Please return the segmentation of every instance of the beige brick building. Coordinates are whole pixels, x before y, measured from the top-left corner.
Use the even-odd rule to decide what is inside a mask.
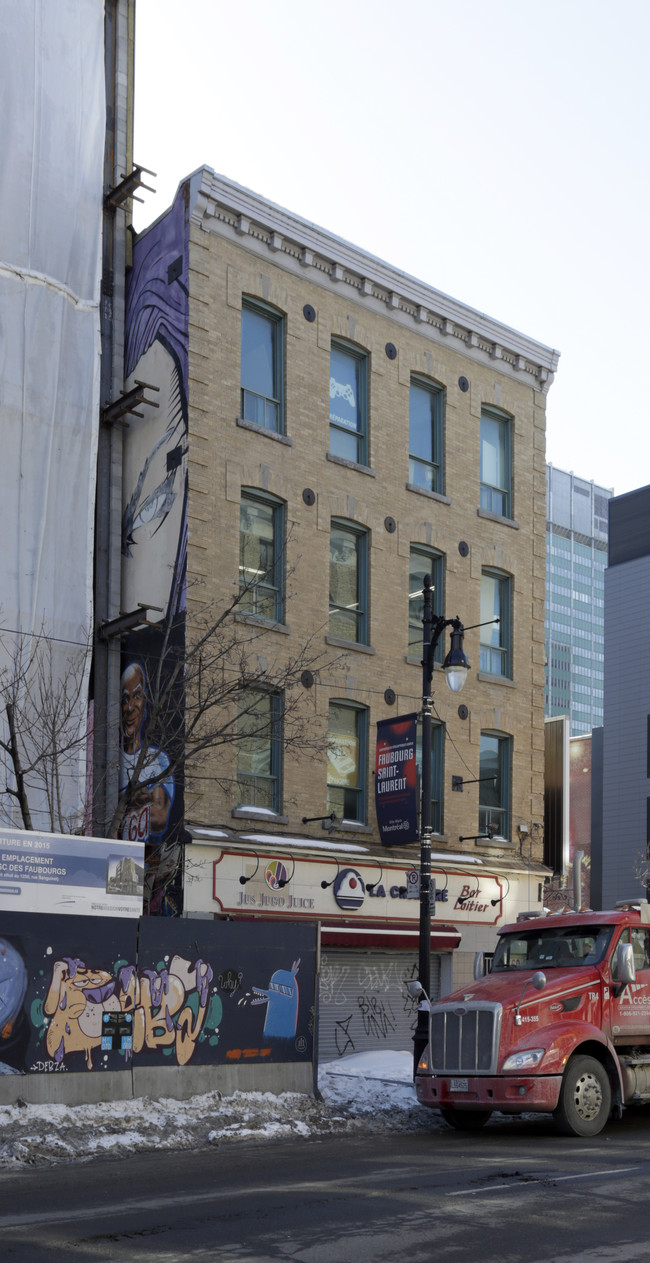
[[[288,897],[293,888],[306,912],[325,925],[331,892],[316,878],[352,862],[365,883],[384,889],[390,868],[401,891],[406,870],[418,864],[418,847],[381,847],[374,811],[374,750],[376,721],[418,711],[422,702],[421,599],[423,573],[433,574],[435,612],[462,620],[471,670],[461,696],[449,691],[442,670],[434,670],[433,866],[438,888],[460,893],[475,872],[487,903],[475,917],[451,895],[444,903],[445,925],[463,935],[460,947],[440,963],[440,987],[467,977],[474,948],[491,949],[496,925],[541,902],[544,721],[545,408],[559,354],[203,168],[178,190],[184,217],[182,252],[187,302],[187,618],[198,601],[229,601],[242,582],[258,576],[240,603],[239,625],[255,628],[260,697],[264,699],[264,666],[295,656],[308,640],[320,661],[300,693],[299,706],[317,748],[283,753],[282,741],[248,739],[219,753],[219,779],[186,767],[185,824],[195,840],[186,853],[195,879],[185,887],[185,910],[192,915],[234,915],[235,889],[222,899],[215,875],[225,846],[251,915],[263,914],[262,873],[253,873],[256,861],[272,855],[294,871],[272,912],[296,912]],[[408,905],[374,891],[373,924],[400,928]],[[476,627],[498,613],[501,623]]]

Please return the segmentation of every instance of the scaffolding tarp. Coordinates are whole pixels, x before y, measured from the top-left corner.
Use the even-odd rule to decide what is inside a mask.
[[[60,646],[61,661],[88,638],[92,622],[93,537],[99,394],[100,336],[99,314],[105,121],[104,0],[1,0],[3,37],[0,43],[0,97],[2,176],[0,183],[0,411],[3,443],[0,464],[0,500],[3,510],[3,539],[0,554],[0,627],[27,637],[44,632],[52,646]]]

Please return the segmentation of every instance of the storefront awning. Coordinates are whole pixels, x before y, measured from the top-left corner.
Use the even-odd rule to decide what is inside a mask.
[[[417,953],[419,944],[419,928],[389,928],[376,924],[365,925],[333,924],[321,923],[321,940],[323,947],[349,947],[362,949],[407,950]],[[442,924],[431,928],[431,950],[442,952],[452,951],[459,947],[462,935],[456,926]]]

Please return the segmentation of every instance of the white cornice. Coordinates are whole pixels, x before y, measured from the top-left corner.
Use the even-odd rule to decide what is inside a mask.
[[[312,272],[315,283],[330,288],[350,287],[357,302],[382,304],[397,319],[414,322],[436,341],[459,341],[464,354],[478,361],[493,360],[503,372],[530,382],[538,392],[547,393],[558,364],[559,352],[473,309],[328,232],[204,167],[193,176],[192,220],[203,229],[244,238],[255,253],[271,253],[274,262],[295,271]]]

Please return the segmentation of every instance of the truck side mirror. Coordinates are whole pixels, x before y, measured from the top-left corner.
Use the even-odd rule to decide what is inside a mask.
[[[616,954],[617,978],[617,984],[614,989],[614,994],[617,996],[621,994],[627,985],[634,983],[636,976],[633,946],[629,943],[619,943]]]
[[[421,982],[418,980],[413,980],[408,982],[407,986],[407,990],[411,998],[415,1000],[419,999],[425,994]]]
[[[474,980],[478,980],[484,977],[485,971],[485,966],[484,953],[481,951],[477,951],[474,957],[473,974]]]

